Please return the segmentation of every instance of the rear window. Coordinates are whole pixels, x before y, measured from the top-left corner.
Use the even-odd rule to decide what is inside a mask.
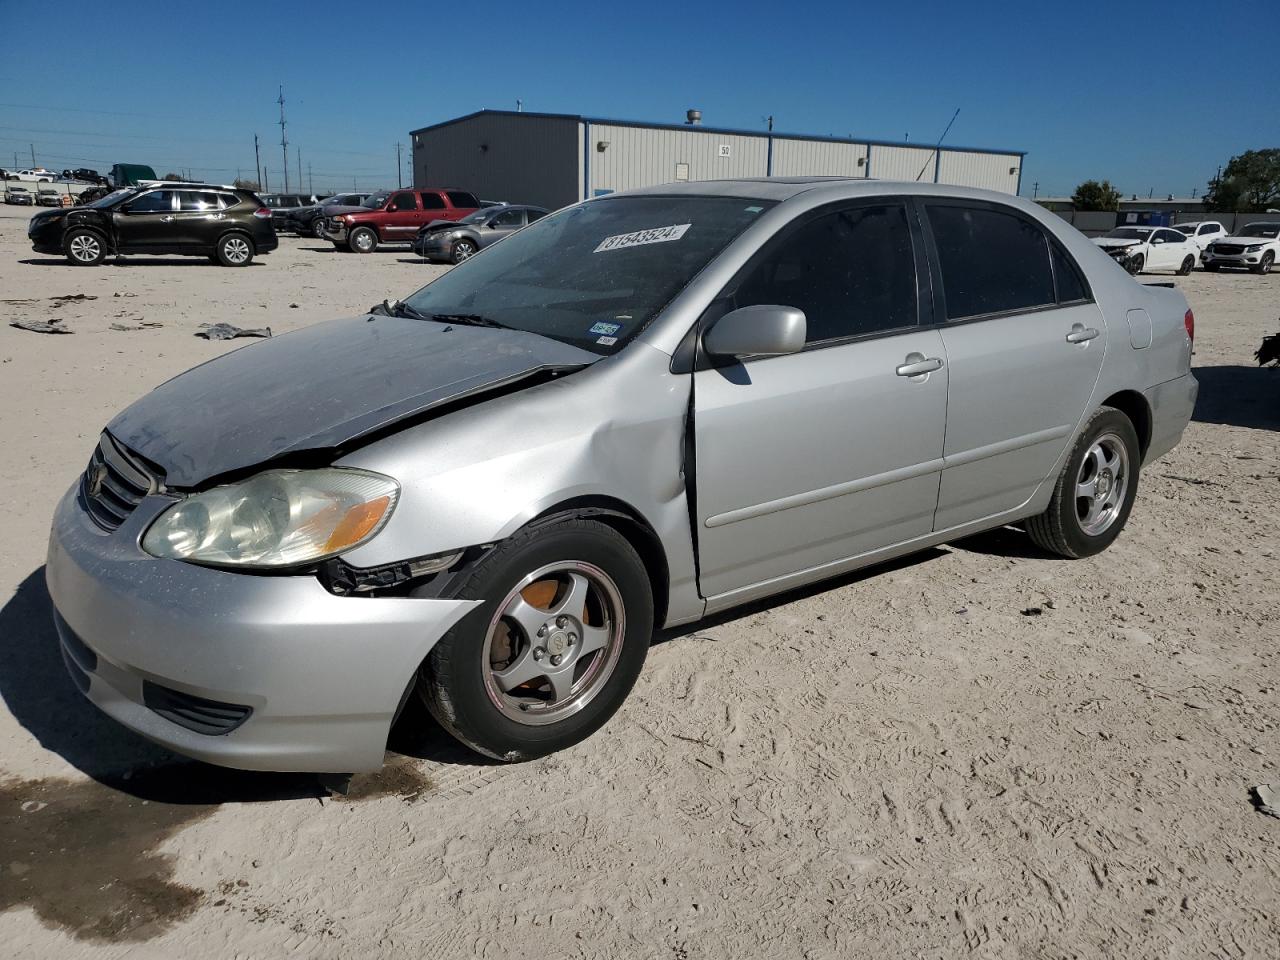
[[[458,191],[447,191],[446,195],[453,206],[460,208],[475,208],[479,207],[479,203],[476,197],[470,193]]]
[[[939,256],[948,319],[952,320],[1032,309],[1054,304],[1056,299],[1047,238],[1041,229],[1019,216],[989,208],[928,204],[927,209]]]

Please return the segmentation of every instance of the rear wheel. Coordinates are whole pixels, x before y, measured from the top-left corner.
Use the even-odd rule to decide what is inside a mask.
[[[1253,272],[1264,275],[1270,272],[1274,263],[1275,257],[1273,252],[1267,251],[1263,256],[1261,261],[1257,266],[1253,268]]]
[[[368,227],[358,227],[348,235],[348,245],[353,252],[365,254],[374,252],[378,245],[378,238],[376,233]]]
[[[617,711],[637,679],[647,653],[653,627],[653,597],[647,571],[633,547],[611,527],[595,521],[568,517],[528,528],[490,550],[454,595],[482,603],[438,642],[418,672],[417,692],[436,720],[455,737],[481,753],[506,761],[529,759],[571,746],[593,733]]]
[[[92,230],[78,229],[68,233],[64,240],[64,252],[68,260],[74,265],[87,266],[95,266],[101,263],[106,255],[106,249],[102,237]]]
[[[1184,258],[1177,272],[1178,275],[1183,276],[1189,275],[1193,270],[1195,263],[1195,258],[1193,255],[1189,255]]]
[[[254,250],[252,239],[242,234],[232,233],[219,239],[215,251],[216,258],[221,265],[231,267],[242,267],[247,265],[253,260]]]
[[[1115,408],[1101,407],[1080,435],[1056,483],[1053,495],[1045,512],[1027,521],[1027,532],[1035,543],[1044,549],[1071,558],[1085,557],[1101,552],[1116,539],[1126,523],[1136,493],[1141,455],[1136,431],[1128,417]]]

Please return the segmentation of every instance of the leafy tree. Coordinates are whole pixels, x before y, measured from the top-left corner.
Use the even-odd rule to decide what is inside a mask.
[[[169,172],[162,177],[163,181],[182,182],[185,178],[176,173]]]
[[[1265,211],[1269,207],[1280,205],[1280,148],[1269,148],[1258,150],[1249,150],[1237,156],[1233,156],[1219,177],[1210,182],[1205,197],[1206,206],[1212,211],[1227,212]]]
[[[1114,212],[1118,210],[1122,194],[1107,180],[1099,181],[1089,180],[1078,185],[1072,197],[1073,207],[1078,211],[1099,211]]]
[[[253,180],[242,178],[238,178],[233,181],[233,184],[236,188],[254,191],[258,191],[260,188],[258,182]]]

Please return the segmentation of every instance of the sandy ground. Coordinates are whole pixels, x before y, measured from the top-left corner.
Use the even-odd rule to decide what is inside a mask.
[[[658,637],[632,699],[600,735],[564,754],[512,768],[481,763],[415,716],[381,774],[359,779],[350,799],[326,799],[309,778],[237,775],[182,761],[115,727],[79,698],[58,661],[41,571],[48,522],[55,500],[83,467],[101,426],[116,409],[174,373],[230,347],[192,336],[205,320],[286,330],[408,293],[437,272],[392,249],[361,258],[291,237],[259,265],[237,272],[189,259],[82,270],[31,255],[24,239],[26,212],[4,210],[0,222],[0,502],[5,507],[0,572],[0,933],[9,955],[31,957],[527,956],[640,957],[1046,957],[1264,958],[1280,950],[1280,822],[1253,808],[1250,787],[1280,780],[1278,613],[1280,371],[1254,370],[1251,354],[1263,334],[1280,328],[1280,276],[1198,274],[1179,280],[1197,312],[1202,403],[1181,447],[1146,471],[1128,530],[1104,556],[1073,563],[1043,556],[1017,531],[1000,531]],[[15,317],[62,318],[75,336],[43,336],[7,327]],[[109,324],[163,323],[161,328],[118,333]],[[49,297],[81,293],[98,299],[59,305]]]

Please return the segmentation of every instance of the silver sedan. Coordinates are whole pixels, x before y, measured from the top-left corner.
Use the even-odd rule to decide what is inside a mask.
[[[163,384],[108,422],[85,471],[63,498],[54,519],[46,572],[67,668],[88,698],[121,723],[183,754],[244,768],[351,772],[379,766],[391,726],[410,697],[419,698],[447,730],[480,752],[509,761],[538,756],[585,739],[619,709],[639,675],[654,631],[996,526],[1019,523],[1040,549],[1072,558],[1098,553],[1118,537],[1134,505],[1142,467],[1177,445],[1194,406],[1191,309],[1177,290],[1139,284],[1063,220],[1015,197],[962,188],[855,180],[773,179],[671,185],[594,199],[552,214],[464,263],[406,299],[235,351]]]

